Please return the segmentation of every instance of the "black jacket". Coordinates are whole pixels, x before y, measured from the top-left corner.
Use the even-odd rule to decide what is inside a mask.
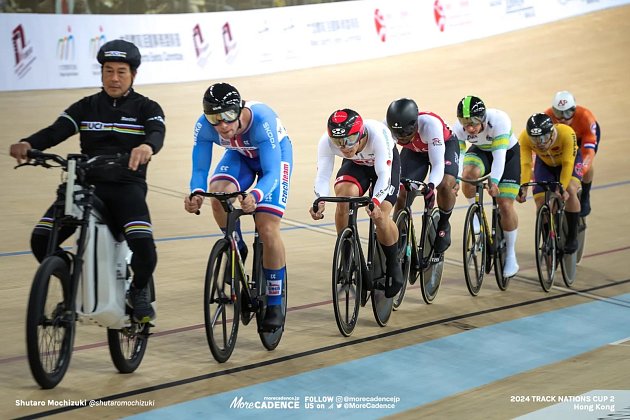
[[[43,150],[55,146],[78,132],[80,136],[81,153],[91,156],[112,155],[119,153],[130,153],[132,149],[142,144],[148,144],[156,155],[162,147],[165,135],[164,113],[159,104],[131,89],[127,95],[116,99],[112,98],[103,90],[96,94],[85,97],[67,108],[53,124],[22,140],[28,142],[33,149]],[[142,165],[138,171],[118,171],[115,175],[110,173],[103,180],[124,182],[135,181],[145,182],[146,174],[146,165]]]

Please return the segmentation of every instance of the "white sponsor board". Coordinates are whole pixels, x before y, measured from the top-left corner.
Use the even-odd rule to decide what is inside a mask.
[[[136,84],[170,83],[238,77],[370,59],[422,50],[484,37],[558,20],[602,9],[628,4],[629,0],[364,0],[233,12],[168,15],[88,15],[0,14],[0,91],[89,87],[100,85],[100,65],[94,60],[99,47],[108,40],[122,38],[136,43],[142,52],[143,60]]]

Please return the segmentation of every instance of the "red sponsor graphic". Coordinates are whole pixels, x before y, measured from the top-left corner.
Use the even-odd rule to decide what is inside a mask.
[[[434,5],[434,16],[436,24],[437,25],[440,32],[444,32],[445,27],[445,23],[446,17],[444,11],[443,5],[442,5],[440,0],[435,0]]]
[[[386,30],[385,19],[381,11],[377,8],[374,12],[374,19],[375,27],[377,35],[381,41],[382,42],[386,42]]]
[[[392,161],[390,160],[387,161],[387,166],[391,166]]]
[[[193,41],[195,49],[196,57],[200,57],[202,50],[203,43],[204,45],[203,35],[199,24],[198,24],[193,27]]]

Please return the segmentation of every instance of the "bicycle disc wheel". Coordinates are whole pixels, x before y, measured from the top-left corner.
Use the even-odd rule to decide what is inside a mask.
[[[549,207],[543,204],[537,211],[535,233],[535,246],[536,264],[540,283],[544,291],[548,292],[553,285],[556,268],[556,246],[555,233],[551,231],[551,215]]]
[[[260,309],[256,314],[257,325],[260,339],[264,347],[270,351],[275,349],[281,340],[285,325],[288,301],[287,288],[288,290],[288,273],[285,268],[285,277],[282,283],[282,303],[281,305],[283,318],[283,322],[281,327],[272,332],[264,331],[262,330],[261,326],[266,313],[267,303],[267,298],[266,281],[262,267],[262,245],[261,245],[260,257],[258,260],[259,266],[257,270],[258,276],[256,280]]]
[[[399,253],[398,257],[401,262],[403,277],[403,284],[401,289],[397,295],[393,299],[393,310],[397,310],[402,303],[405,293],[410,272],[411,260],[412,255],[411,251],[412,247],[411,238],[409,234],[409,224],[410,214],[405,208],[396,213],[394,218],[399,234],[398,247]]]
[[[575,280],[577,271],[577,251],[571,254],[565,254],[563,250],[564,246],[561,248],[562,256],[560,262],[563,280],[566,286],[570,288],[573,284]],[[562,238],[568,238],[568,222],[565,214],[563,212],[561,220],[559,224],[562,230]]]
[[[578,245],[579,243],[578,249],[576,253],[577,257],[576,260],[576,264],[580,263],[583,255],[585,243],[586,235],[586,222],[584,217],[579,217],[578,226]]]
[[[345,228],[339,235],[336,242],[333,260],[332,285],[333,305],[336,323],[341,334],[347,337],[351,335],[356,325],[361,301],[361,271],[358,245],[355,240],[354,234],[350,228]]]
[[[507,290],[510,281],[510,277],[504,277],[504,270],[507,252],[507,244],[504,236],[504,232],[500,222],[500,217],[497,217],[497,225],[495,229],[494,254],[493,258],[494,260],[494,266],[495,278],[498,286],[501,291]]]
[[[27,312],[26,329],[27,352],[30,369],[34,378],[43,389],[53,389],[63,378],[68,368],[72,356],[76,317],[74,307],[74,302],[70,302],[70,275],[66,262],[57,256],[50,256],[43,260],[36,273],[31,288]]]
[[[424,235],[423,254],[422,259],[422,267],[420,271],[420,283],[423,300],[428,304],[432,303],[435,298],[440,287],[444,264],[443,258],[438,262],[431,262],[430,259],[433,254],[433,245],[437,236],[437,227],[439,220],[439,209],[435,207],[431,210],[429,222],[426,228],[426,232]]]
[[[112,361],[120,373],[132,373],[138,368],[142,360],[148,345],[148,340],[150,333],[150,323],[138,324],[134,322],[131,326],[120,329],[108,329],[107,334],[109,350]]]
[[[393,310],[393,302],[394,298],[386,298],[384,289],[376,288],[377,283],[384,283],[386,279],[386,260],[380,244],[377,242],[373,258],[372,271],[374,288],[371,292],[371,297],[373,313],[377,324],[382,327],[386,326]]]
[[[464,271],[467,288],[472,296],[477,296],[482,285],[485,270],[486,258],[486,239],[484,223],[480,215],[481,210],[478,204],[475,203],[470,205],[467,212],[464,225],[463,246],[463,255]],[[475,232],[473,218],[479,219],[479,232]]]
[[[207,340],[213,356],[220,363],[227,361],[233,352],[236,342],[239,324],[240,306],[240,299],[236,299],[240,291],[239,279],[235,277],[233,285],[231,285],[231,247],[228,241],[221,239],[214,246],[210,254],[206,272],[204,292],[204,317]]]

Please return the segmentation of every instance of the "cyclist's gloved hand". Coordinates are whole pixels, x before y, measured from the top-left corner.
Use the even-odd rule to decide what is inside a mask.
[[[435,187],[433,183],[428,183],[426,188],[423,192],[425,202],[425,206],[430,209],[434,207],[435,201]]]

